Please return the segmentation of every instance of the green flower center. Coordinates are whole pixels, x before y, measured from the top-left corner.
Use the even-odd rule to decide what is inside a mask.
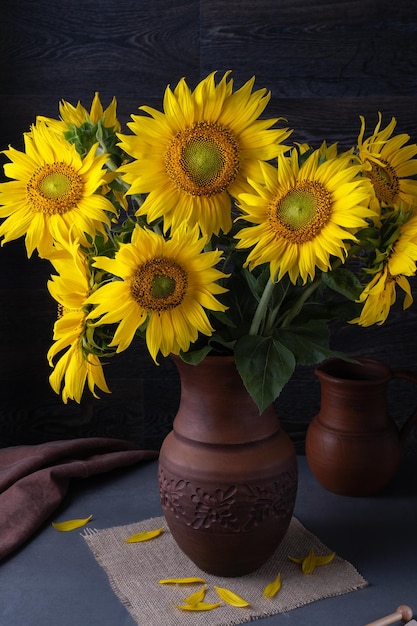
[[[330,193],[320,182],[307,180],[298,183],[285,194],[274,199],[269,206],[269,221],[271,228],[281,236],[293,243],[300,244],[312,240],[319,234],[330,219],[332,212],[332,198]]]
[[[77,206],[83,195],[84,185],[82,179],[76,171],[69,165],[63,162],[43,165],[34,172],[27,186],[27,193],[33,211],[43,213],[48,215],[59,214],[63,214],[77,207]]]
[[[188,281],[187,273],[174,260],[164,257],[158,257],[150,260],[138,266],[133,276],[131,283],[131,293],[133,298],[141,307],[151,312],[161,312],[170,309],[175,308],[181,304],[187,291]]]
[[[174,293],[176,284],[175,280],[171,277],[162,275],[154,275],[152,279],[151,288],[151,293],[154,298],[166,299]]]
[[[217,144],[210,138],[203,140],[193,137],[183,149],[182,160],[182,164],[184,171],[193,182],[200,187],[206,185],[218,176],[222,169],[223,165],[222,153]]]
[[[47,198],[54,199],[59,198],[67,194],[70,189],[71,184],[68,177],[61,173],[60,172],[48,174],[39,184],[39,189],[43,194]]]
[[[372,182],[377,199],[387,205],[392,205],[397,198],[400,190],[399,179],[395,170],[388,162],[384,161],[384,167],[374,162],[371,163],[371,170],[364,172]]]
[[[238,174],[239,168],[239,152],[236,140],[230,131],[225,127],[216,124],[202,121],[178,133],[169,146],[165,158],[165,166],[168,175],[177,188],[193,196],[212,196],[225,191]]]

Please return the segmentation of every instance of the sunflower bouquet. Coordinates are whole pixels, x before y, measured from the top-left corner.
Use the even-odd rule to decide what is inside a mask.
[[[143,338],[153,361],[174,353],[193,365],[212,354],[234,354],[238,373],[261,411],[274,400],[291,377],[297,364],[314,365],[336,353],[329,348],[329,321],[339,320],[364,326],[384,323],[400,288],[404,293],[404,309],[413,303],[409,279],[417,270],[417,147],[406,134],[394,135],[396,119],[382,129],[382,117],[368,137],[363,116],[356,145],[346,152],[324,142],[319,147],[287,142],[293,130],[283,127],[284,119],[261,119],[271,95],[264,89],[254,90],[254,77],[236,90],[228,71],[219,81],[212,72],[191,91],[184,79],[165,91],[162,111],[143,105],[128,124],[129,134],[122,133],[114,98],[105,111],[96,92],[89,112],[82,104],[59,103],[59,120],[39,116],[24,137],[24,151],[9,147],[4,153],[10,161],[3,166],[7,181],[0,184],[0,235],[3,243],[24,236],[28,259],[35,251],[53,266],[48,288],[59,308],[47,357],[52,368],[50,385],[64,400],[80,401],[86,385],[95,397],[98,391],[109,392],[102,367],[108,358],[128,348],[137,334]]]

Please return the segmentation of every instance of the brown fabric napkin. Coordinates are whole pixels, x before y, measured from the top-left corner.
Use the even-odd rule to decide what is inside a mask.
[[[41,525],[61,503],[68,491],[71,479],[86,478],[118,468],[157,458],[157,451],[139,449],[133,443],[121,440],[104,438],[86,438],[51,442],[42,444],[19,446],[0,449],[0,560],[22,545]]]
[[[312,550],[318,555],[327,555],[332,551],[293,517],[287,534],[275,553],[261,568],[252,574],[235,578],[225,578],[204,573],[179,549],[166,525],[163,516],[128,525],[99,530],[88,528],[81,533],[100,566],[104,569],[114,592],[140,626],[160,626],[165,623],[171,626],[232,626],[288,611],[316,601],[348,593],[366,587],[368,583],[349,562],[337,555],[329,565],[319,567],[310,575],[303,574],[300,566],[290,561],[288,556],[305,556]],[[190,612],[178,610],[175,605],[184,604],[183,599],[200,588],[202,584],[192,585],[158,585],[160,579],[195,576],[204,578],[207,584],[206,602],[215,602],[219,600],[214,587],[225,587],[240,595],[249,603],[250,607],[238,608],[225,604],[209,612]],[[138,532],[156,529],[165,526],[165,530],[158,538],[142,543],[126,543],[125,539]],[[263,597],[263,590],[276,576],[281,572],[282,588],[273,599]]]

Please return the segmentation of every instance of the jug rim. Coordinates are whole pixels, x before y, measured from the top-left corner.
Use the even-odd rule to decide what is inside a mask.
[[[379,384],[388,380],[392,377],[391,369],[382,361],[368,357],[348,357],[350,360],[335,357],[324,361],[315,368],[315,374],[320,378],[324,378],[335,382],[339,381],[343,383],[347,381],[364,385],[375,384]]]

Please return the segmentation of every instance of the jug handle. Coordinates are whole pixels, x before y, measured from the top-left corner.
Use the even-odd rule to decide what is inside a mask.
[[[417,424],[417,406],[414,411],[408,418],[400,430],[400,441],[402,445],[405,441],[415,425]],[[417,376],[409,371],[400,369],[392,370],[392,379],[403,379],[413,383],[417,384]]]

